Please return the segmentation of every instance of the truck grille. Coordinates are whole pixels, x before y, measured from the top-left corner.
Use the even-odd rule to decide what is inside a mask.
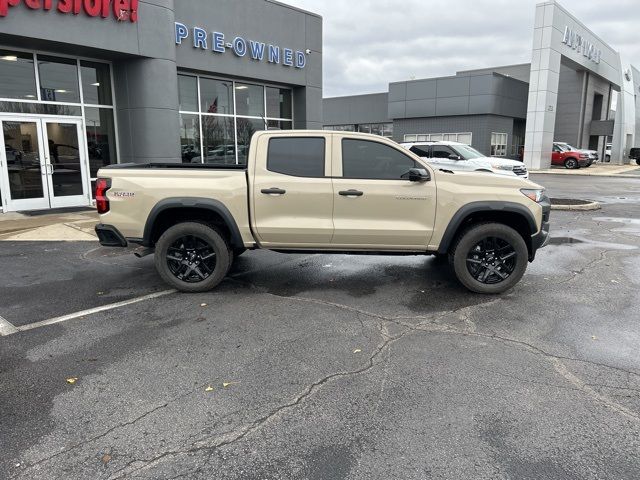
[[[513,169],[513,173],[514,173],[519,176],[526,176],[527,172],[527,170],[525,166],[524,165],[522,166],[515,166]]]

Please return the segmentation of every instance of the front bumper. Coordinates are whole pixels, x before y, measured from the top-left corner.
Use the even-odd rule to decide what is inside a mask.
[[[101,245],[107,247],[127,247],[128,243],[124,236],[122,235],[116,227],[109,225],[99,224],[95,226],[95,230]]]
[[[537,250],[544,247],[549,243],[550,237],[550,223],[551,203],[549,197],[545,196],[540,203],[543,211],[541,228],[539,232],[531,236],[531,242],[530,261],[534,261]]]

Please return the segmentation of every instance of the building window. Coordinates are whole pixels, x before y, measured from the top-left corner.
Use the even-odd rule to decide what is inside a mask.
[[[491,156],[507,156],[507,148],[508,134],[504,133],[491,133]]]
[[[178,80],[180,105],[182,162],[186,163],[235,164],[246,164],[249,145],[252,135],[257,131],[269,129],[289,130],[293,128],[293,106],[292,93],[290,89],[255,84],[242,83],[226,79],[216,79],[179,73]]]
[[[80,61],[81,71],[83,99],[85,104],[102,105],[112,105],[111,78],[110,73],[110,69],[108,64],[94,62]]]
[[[111,70],[110,63],[27,52],[0,50],[0,113],[82,117],[86,131],[86,144],[91,184],[93,184],[98,169],[104,166],[117,163],[116,121],[114,111]]]
[[[332,125],[326,126],[325,125],[324,130],[333,131],[342,131],[353,132],[357,131],[357,126],[355,125],[350,124],[348,125]]]
[[[77,60],[45,56],[38,56],[38,71],[40,83],[41,100],[46,101],[76,103],[80,103],[80,94],[78,82],[78,69]]]
[[[465,144],[470,146],[472,142],[472,132],[465,132],[463,133],[441,133],[419,134],[410,134],[404,135],[404,142],[427,142],[450,141]]]
[[[393,134],[393,123],[373,123],[375,124],[333,125],[324,126],[324,130],[333,131],[344,131],[366,133],[392,138]]]
[[[29,53],[0,50],[0,91],[0,98],[36,100],[37,93],[33,54]]]

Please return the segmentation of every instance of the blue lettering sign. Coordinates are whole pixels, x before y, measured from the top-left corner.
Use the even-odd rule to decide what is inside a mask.
[[[288,66],[293,66],[293,52],[292,50],[288,48],[284,48],[283,51],[283,65]]]
[[[268,61],[271,63],[275,63],[279,64],[280,62],[280,48],[277,46],[269,45],[268,48]]]
[[[188,30],[186,26],[184,24],[176,22],[175,25],[175,40],[176,44],[180,45],[182,42],[182,40],[188,38]]]
[[[236,37],[233,42],[233,50],[236,55],[240,57],[244,56],[247,52],[247,45],[246,41],[242,38],[240,37]]]
[[[262,61],[264,57],[265,43],[250,41],[251,55],[251,59]]]
[[[203,29],[196,26],[193,30],[193,39],[194,47],[197,48],[207,49],[207,32]]]
[[[224,43],[224,34],[223,34],[219,32],[213,32],[213,48],[212,46],[213,51],[220,53],[224,53],[226,50]]]
[[[216,53],[223,54],[228,50],[232,50],[237,57],[244,57],[248,56],[253,60],[260,62],[265,62],[301,69],[305,68],[310,50],[303,51],[252,40],[248,40],[244,37],[236,36],[232,42],[225,40],[225,34],[220,32],[209,32],[205,29],[197,26],[189,27],[179,22],[175,22],[175,45],[180,45],[193,34],[192,44],[194,48],[204,50],[209,49],[209,40],[211,40],[211,51]],[[589,57],[595,57],[597,53],[592,48],[589,52]]]

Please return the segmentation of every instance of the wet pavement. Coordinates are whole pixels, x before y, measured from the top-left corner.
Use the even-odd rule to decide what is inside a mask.
[[[323,255],[285,255],[268,252],[248,252],[237,260],[228,279],[215,292],[191,295],[173,294],[0,338],[0,478],[43,479],[127,478],[309,479],[534,479],[637,478],[640,467],[640,299],[640,184],[639,180],[544,175],[532,178],[546,186],[553,197],[594,199],[604,204],[598,212],[552,212],[552,244],[541,251],[520,284],[502,297],[475,296],[459,286],[443,262],[433,258]],[[140,259],[85,242],[0,242],[0,316],[18,326],[167,289],[154,272],[151,257]]]

